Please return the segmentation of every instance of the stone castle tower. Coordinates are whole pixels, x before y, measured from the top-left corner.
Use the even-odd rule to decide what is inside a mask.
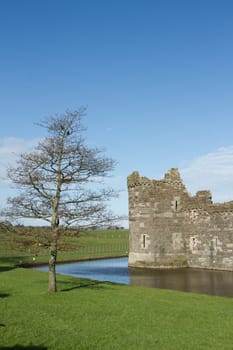
[[[173,168],[167,172],[162,180],[150,180],[145,177],[141,177],[138,172],[133,172],[127,179],[129,199],[129,215],[130,231],[129,254],[129,266],[136,267],[161,268],[190,267],[227,270],[233,270],[233,201],[225,203],[212,203],[210,191],[198,191],[195,196],[190,196],[183,183],[178,170]]]

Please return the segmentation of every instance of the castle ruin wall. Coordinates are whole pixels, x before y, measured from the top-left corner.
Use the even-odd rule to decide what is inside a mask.
[[[141,177],[137,172],[132,173],[128,178],[129,210],[130,237],[129,240],[129,266],[156,268],[163,268],[192,267],[227,270],[233,270],[233,202],[221,203],[212,203],[210,191],[198,191],[195,196],[191,196],[187,191],[177,169],[173,168],[167,172],[162,180],[150,180],[145,177]]]

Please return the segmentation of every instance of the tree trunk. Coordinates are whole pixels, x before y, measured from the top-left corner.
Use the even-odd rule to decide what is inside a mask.
[[[56,229],[55,228],[53,235],[51,244],[50,249],[49,269],[49,276],[48,291],[51,292],[55,292],[57,291],[56,280],[56,269],[57,251],[57,244],[58,234]]]

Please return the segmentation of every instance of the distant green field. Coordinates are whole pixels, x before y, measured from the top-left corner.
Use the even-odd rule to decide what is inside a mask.
[[[120,229],[110,229],[106,230],[98,230],[81,232],[77,232],[74,230],[67,231],[63,234],[60,237],[58,245],[58,260],[66,260],[90,257],[123,255],[128,253],[128,230]],[[12,227],[8,231],[4,230],[0,230],[0,260],[11,261],[14,263],[40,261],[47,261],[49,256],[49,250],[48,246],[49,238],[49,228],[22,227],[16,228]]]

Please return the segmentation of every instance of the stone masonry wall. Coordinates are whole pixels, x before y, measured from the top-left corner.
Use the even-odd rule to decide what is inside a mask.
[[[129,210],[130,236],[129,266],[147,267],[151,268],[192,267],[199,267],[213,269],[233,270],[233,202],[223,203],[222,204],[212,203],[210,191],[198,191],[195,196],[190,196],[184,185],[177,169],[173,168],[167,172],[162,180],[150,180],[145,177],[141,177],[137,172],[132,173],[128,178]]]

